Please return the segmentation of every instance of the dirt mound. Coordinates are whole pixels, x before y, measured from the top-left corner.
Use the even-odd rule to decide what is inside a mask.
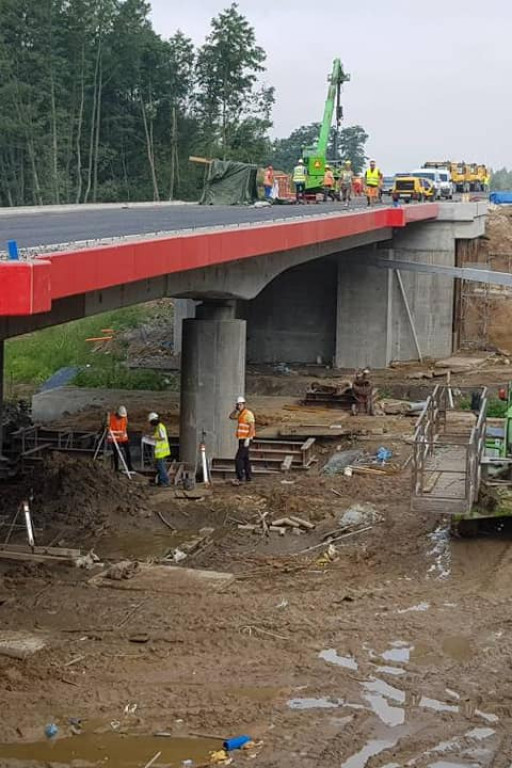
[[[35,527],[43,529],[45,538],[56,529],[73,530],[77,541],[90,533],[94,535],[111,527],[116,514],[125,516],[142,514],[147,508],[148,489],[135,479],[128,483],[126,477],[114,474],[110,469],[91,461],[55,454],[39,464],[13,488],[6,489],[0,496],[0,511],[8,516],[13,514],[22,500],[31,498],[31,508]]]

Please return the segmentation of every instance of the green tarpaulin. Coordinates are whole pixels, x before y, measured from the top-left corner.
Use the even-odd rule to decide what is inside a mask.
[[[201,205],[250,205],[258,199],[256,179],[257,175],[257,166],[239,162],[214,160],[210,163],[208,175],[200,202]]]

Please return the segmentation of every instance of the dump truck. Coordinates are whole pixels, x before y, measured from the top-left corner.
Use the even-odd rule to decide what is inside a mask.
[[[319,138],[315,144],[303,148],[303,157],[307,170],[306,192],[318,192],[322,189],[326,163],[335,168],[335,161],[331,162],[327,161],[327,154],[333,118],[335,116],[336,135],[338,134],[343,116],[341,104],[341,91],[342,85],[350,80],[350,75],[345,73],[340,59],[334,59],[332,72],[328,79],[329,83]]]
[[[451,180],[456,191],[460,193],[483,191],[488,187],[490,177],[487,167],[483,164],[456,162],[447,160],[445,161],[428,161],[423,164],[423,168],[445,168],[449,170],[451,175]]]

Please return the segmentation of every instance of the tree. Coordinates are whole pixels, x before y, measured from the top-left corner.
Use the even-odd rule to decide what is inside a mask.
[[[345,127],[339,132],[336,143],[335,127],[332,127],[328,151],[328,161],[339,161],[350,160],[355,173],[360,173],[364,167],[366,159],[365,150],[365,145],[369,137],[360,125]],[[320,123],[315,122],[309,125],[303,126],[293,131],[288,138],[275,140],[273,144],[271,160],[275,168],[290,172],[301,156],[304,148],[317,142],[320,131]],[[335,148],[337,142],[337,154]]]
[[[196,74],[198,87],[197,102],[199,115],[208,138],[209,155],[213,155],[216,144],[223,159],[230,157],[236,132],[245,119],[253,115],[254,105],[257,98],[256,86],[258,74],[264,70],[265,51],[256,44],[255,33],[246,18],[238,12],[238,3],[234,3],[211,21],[211,32],[198,54]]]
[[[275,168],[283,171],[290,172],[302,156],[303,148],[313,144],[317,141],[320,130],[320,123],[315,122],[309,125],[303,126],[293,131],[288,138],[278,139],[274,141],[272,148],[272,155],[270,159]]]
[[[191,154],[212,154],[256,163],[267,158],[270,146],[268,135],[274,98],[273,88],[260,86],[258,80],[266,55],[256,43],[253,29],[234,4],[212,20],[211,33],[199,51],[179,29],[168,41],[152,30],[148,0],[0,0],[0,206],[73,202],[144,200],[168,198],[197,199],[202,185],[204,168],[188,163]]]
[[[504,167],[493,172],[492,168],[490,172],[491,176],[491,190],[495,191],[508,190],[512,190],[512,171],[510,171],[505,167]]]

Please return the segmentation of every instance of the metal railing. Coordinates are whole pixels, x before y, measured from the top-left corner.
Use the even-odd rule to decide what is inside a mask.
[[[447,419],[447,414],[452,406],[452,391],[448,385],[437,385],[428,399],[417,423],[414,438],[412,461],[412,493],[411,506],[414,511],[430,511],[438,513],[456,514],[469,512],[478,498],[481,476],[481,461],[484,453],[486,429],[487,399],[487,388],[479,388],[479,409],[475,423],[471,429],[455,430]]]

